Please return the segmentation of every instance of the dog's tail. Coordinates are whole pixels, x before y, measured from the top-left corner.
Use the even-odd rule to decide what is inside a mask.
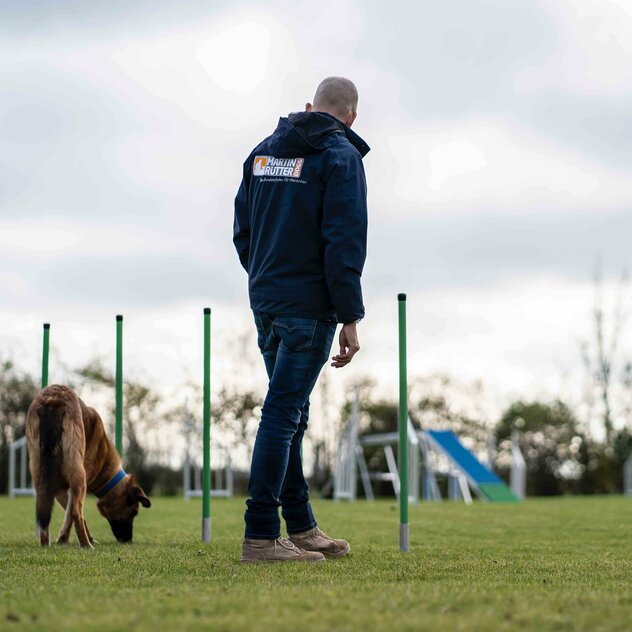
[[[64,413],[64,402],[53,398],[48,398],[37,411],[40,422],[39,435],[40,469],[39,483],[37,491],[36,520],[41,533],[48,533],[55,496],[59,490],[61,482],[61,470],[63,458],[62,451],[62,424]]]

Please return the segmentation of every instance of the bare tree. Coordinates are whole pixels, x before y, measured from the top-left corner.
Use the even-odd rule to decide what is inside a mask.
[[[219,428],[226,433],[230,446],[234,450],[244,449],[248,463],[249,462],[261,413],[262,398],[260,393],[250,389],[243,389],[237,386],[223,387],[217,395],[213,409],[213,414]]]
[[[589,379],[589,403],[591,410],[596,408],[595,398],[600,402],[600,414],[602,419],[606,443],[610,444],[613,434],[615,412],[613,411],[617,394],[629,380],[630,365],[624,358],[625,351],[622,347],[622,336],[627,318],[626,303],[629,297],[629,275],[626,268],[622,271],[613,309],[608,311],[606,304],[602,267],[599,261],[595,267],[593,280],[594,284],[594,303],[592,315],[592,336],[590,340],[584,340],[580,345],[582,360]]]
[[[24,422],[29,405],[38,392],[39,386],[34,378],[16,367],[11,359],[0,357],[0,494],[6,492],[8,481],[7,473],[9,444],[16,439],[24,435]]]
[[[138,475],[142,474],[152,456],[156,459],[149,446],[151,442],[156,445],[156,441],[150,442],[150,436],[154,439],[161,434],[156,431],[163,424],[179,418],[177,410],[169,410],[165,408],[162,397],[149,386],[136,380],[128,379],[124,382],[123,415],[126,465]],[[109,393],[113,390],[115,381],[113,374],[98,357],[75,371],[77,377],[84,387],[89,385],[97,391]],[[110,419],[110,425],[115,416],[113,398],[109,396],[110,404],[104,409],[99,407],[101,415]],[[89,405],[94,405],[92,400],[85,402]]]

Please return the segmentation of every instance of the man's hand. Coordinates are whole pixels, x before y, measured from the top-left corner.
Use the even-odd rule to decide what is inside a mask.
[[[333,357],[331,367],[340,368],[344,367],[350,363],[354,356],[360,349],[357,333],[356,323],[344,324],[339,335],[340,354]]]

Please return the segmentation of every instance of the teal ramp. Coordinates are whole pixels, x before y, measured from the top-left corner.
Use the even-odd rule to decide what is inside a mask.
[[[427,435],[438,449],[445,454],[452,463],[462,471],[468,481],[483,499],[493,502],[518,502],[519,499],[506,484],[503,480],[499,478],[496,474],[478,460],[472,452],[465,448],[453,431],[425,431]]]

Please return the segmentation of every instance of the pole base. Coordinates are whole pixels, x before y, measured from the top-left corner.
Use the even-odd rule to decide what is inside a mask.
[[[399,540],[399,544],[400,552],[408,552],[409,550],[410,538],[409,523],[400,524]]]
[[[211,541],[211,517],[207,518],[202,518],[202,542],[207,543]]]

